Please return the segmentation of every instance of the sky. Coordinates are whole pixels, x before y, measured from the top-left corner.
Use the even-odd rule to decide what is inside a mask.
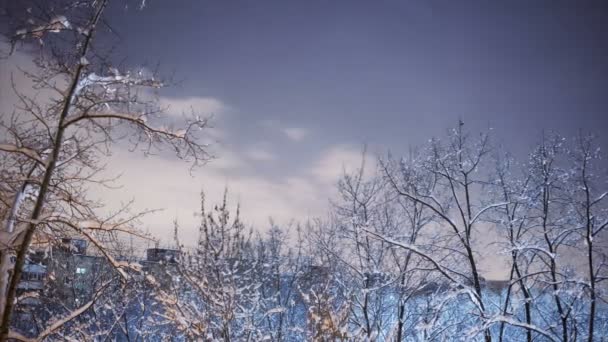
[[[165,209],[142,220],[147,230],[167,240],[172,235],[172,221],[177,217],[186,236],[196,233],[199,190],[204,189],[211,200],[218,200],[226,186],[230,189],[230,200],[241,203],[243,220],[263,229],[272,215],[278,222],[301,221],[324,215],[341,171],[358,166],[364,144],[370,153],[404,153],[436,136],[441,136],[461,118],[470,131],[493,129],[497,141],[519,156],[525,155],[543,130],[556,130],[569,137],[581,131],[598,133],[600,146],[607,146],[608,104],[608,3],[585,1],[335,1],[254,1],[146,0],[144,9],[138,10],[139,1],[115,1],[104,17],[115,33],[105,35],[124,67],[154,66],[177,82],[162,94],[160,101],[174,116],[194,109],[198,114],[213,115],[213,128],[207,133],[214,143],[211,150],[218,158],[190,174],[189,165],[167,158],[144,157],[118,147],[108,161],[111,171],[122,174],[121,189],[95,194],[114,204],[134,199],[136,209]],[[7,104],[7,78],[1,76],[0,97]],[[12,56],[13,63],[28,56]]]

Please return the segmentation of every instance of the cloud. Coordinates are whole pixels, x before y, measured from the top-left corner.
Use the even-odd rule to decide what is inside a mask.
[[[243,221],[261,230],[267,228],[269,217],[273,217],[278,224],[285,224],[295,219],[301,221],[309,218],[323,216],[327,207],[327,198],[326,189],[318,184],[309,174],[273,178],[249,172],[246,160],[235,158],[235,151],[223,151],[229,153],[234,172],[227,172],[226,166],[215,160],[191,174],[187,164],[164,158],[147,157],[121,149],[115,152],[107,161],[109,170],[114,174],[123,174],[118,183],[122,186],[118,189],[97,188],[93,192],[94,197],[102,200],[108,204],[108,210],[117,209],[120,205],[134,199],[134,212],[146,209],[165,209],[142,218],[142,228],[165,241],[170,241],[172,234],[172,221],[176,217],[181,225],[183,241],[195,241],[199,218],[194,215],[199,212],[201,190],[205,191],[209,208],[220,201],[225,188],[229,187],[229,200],[233,208],[240,202]]]
[[[184,98],[166,97],[161,97],[159,100],[160,107],[164,109],[166,113],[172,116],[180,116],[193,114],[198,115],[217,115],[225,112],[228,108],[223,102],[218,99],[211,97],[188,97]]]
[[[317,161],[313,165],[310,171],[315,180],[321,184],[329,185],[333,184],[342,176],[344,172],[350,173],[355,171],[362,165],[363,159],[363,148],[350,145],[341,144],[332,146],[325,150]],[[365,171],[368,175],[375,169],[375,159],[369,155],[365,155]]]
[[[260,147],[250,147],[245,153],[248,158],[255,161],[273,161],[277,159],[277,156],[269,151]]]
[[[44,88],[40,89],[36,88],[34,83],[24,72],[35,74],[39,70],[33,61],[34,57],[30,54],[27,46],[21,49],[15,50],[12,54],[4,56],[10,49],[10,45],[3,43],[0,39],[0,116],[5,115],[10,115],[21,104],[18,96],[15,92],[15,88],[21,95],[35,99],[41,107],[49,103],[51,98],[57,96],[57,93],[49,89]],[[57,78],[57,86],[62,86],[63,82]]]
[[[300,141],[304,139],[308,134],[307,130],[303,128],[292,127],[290,128],[285,128],[284,127],[283,132],[287,137],[293,141]]]
[[[23,94],[30,97],[35,97],[39,104],[47,104],[49,98],[58,96],[55,92],[45,88],[39,89],[35,88],[33,82],[25,75],[23,71],[36,74],[39,69],[32,60],[36,57],[30,53],[30,47],[26,45],[10,54],[6,55],[10,49],[9,45],[0,41],[0,56],[5,58],[0,58],[0,115],[5,115],[11,113],[19,102],[19,97],[15,94],[12,84]],[[181,118],[192,114],[207,117],[213,115],[215,120],[220,115],[226,113],[230,108],[218,98],[199,96],[193,96],[181,98],[175,97],[160,96],[158,100],[159,107],[165,112],[164,121],[177,121]],[[154,95],[145,88],[140,96],[145,100],[152,100]],[[215,129],[213,138],[219,138],[220,131]],[[151,74],[147,69],[141,68],[144,75]],[[59,83],[59,87],[68,85]]]
[[[363,148],[355,145],[341,144],[327,147],[301,168],[291,171],[281,171],[279,162],[275,165],[280,173],[272,175],[256,172],[256,162],[276,160],[276,156],[266,149],[264,145],[249,148],[232,145],[217,145],[218,158],[191,173],[187,164],[171,158],[148,157],[119,148],[107,161],[111,175],[122,174],[119,184],[123,187],[117,190],[95,189],[94,195],[103,200],[112,208],[135,198],[135,210],[162,208],[166,210],[142,218],[143,226],[156,236],[169,242],[172,237],[172,224],[174,217],[179,219],[184,241],[195,241],[199,218],[194,215],[199,211],[201,190],[205,190],[208,207],[220,203],[225,187],[229,187],[229,203],[235,207],[237,203],[241,204],[242,220],[263,232],[268,226],[268,220],[270,216],[279,224],[286,224],[294,220],[303,222],[310,218],[325,217],[329,208],[329,200],[338,198],[335,184],[344,172],[353,172],[361,166]],[[375,159],[369,154],[365,162],[366,175],[371,175],[375,165]]]
[[[289,139],[297,142],[302,140],[308,136],[310,132],[306,129],[301,127],[292,127],[286,126],[282,124],[276,120],[267,119],[259,122],[260,125],[268,129],[279,131]]]
[[[285,224],[293,220],[302,222],[314,217],[324,217],[327,213],[329,200],[336,198],[336,189],[334,185],[344,171],[352,172],[361,165],[362,148],[352,145],[343,144],[331,146],[322,151],[305,167],[291,173],[285,172],[277,177],[255,172],[255,161],[268,160],[275,157],[271,153],[261,148],[240,149],[236,146],[221,146],[219,158],[190,174],[188,165],[172,159],[147,157],[120,149],[108,159],[108,170],[123,175],[119,182],[122,187],[117,190],[96,189],[96,195],[113,207],[135,198],[135,210],[162,208],[166,210],[148,216],[142,220],[143,226],[156,236],[169,241],[172,236],[172,220],[177,217],[182,228],[182,234],[185,241],[195,241],[199,219],[194,214],[198,212],[200,191],[204,189],[209,207],[220,201],[225,188],[229,187],[229,201],[234,206],[240,201],[243,221],[262,231],[268,227],[268,220],[270,216],[279,224]],[[369,157],[366,162],[366,170],[374,166],[373,158]]]
[[[357,167],[360,161],[360,149],[347,145],[338,145],[327,148],[295,170],[281,169],[277,156],[267,143],[256,142],[252,145],[241,145],[231,140],[229,127],[209,128],[204,134],[210,138],[211,151],[218,158],[191,173],[188,163],[180,162],[167,153],[146,157],[141,153],[128,151],[124,144],[113,145],[113,154],[101,163],[107,163],[105,178],[123,174],[116,184],[122,187],[112,189],[92,186],[89,195],[106,203],[102,211],[111,211],[120,208],[122,204],[134,200],[133,211],[140,211],[148,209],[165,209],[144,217],[141,221],[141,228],[166,241],[171,241],[173,219],[177,218],[180,223],[184,243],[196,241],[199,218],[195,216],[200,206],[200,190],[205,189],[209,207],[219,202],[226,186],[230,189],[230,201],[234,206],[239,201],[242,205],[242,220],[263,231],[268,225],[268,218],[272,216],[278,224],[284,224],[293,220],[304,221],[309,218],[325,216],[328,208],[328,200],[334,190],[333,184],[341,174],[344,166]],[[181,98],[160,96],[159,103],[170,117],[163,120],[178,122],[181,117],[192,113],[204,116],[215,114],[213,125],[222,124],[226,114],[232,110],[218,98],[196,96]],[[0,62],[0,104],[7,113],[11,111],[16,99],[10,87],[10,74],[16,64],[29,69],[33,67],[30,55],[16,53],[7,60]],[[262,124],[275,133],[274,138],[288,138],[293,141],[301,141],[310,134],[306,129],[272,122]],[[276,172],[271,175],[257,172],[258,162],[276,161]],[[19,88],[32,89],[26,78],[15,78]]]

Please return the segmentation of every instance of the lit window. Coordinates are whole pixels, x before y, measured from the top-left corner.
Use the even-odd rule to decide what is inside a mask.
[[[86,272],[86,268],[77,267],[76,270],[76,274],[85,274]]]

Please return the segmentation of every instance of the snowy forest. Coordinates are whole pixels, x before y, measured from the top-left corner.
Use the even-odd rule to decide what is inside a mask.
[[[327,205],[328,216],[285,225],[272,222],[266,227],[251,227],[243,222],[238,203],[230,200],[228,189],[219,203],[210,202],[201,188],[198,235],[185,240],[179,219],[173,225],[174,238],[161,244],[140,225],[140,219],[149,212],[135,212],[128,203],[117,211],[104,210],[105,204],[90,196],[92,187],[112,187],[118,179],[104,178],[104,159],[119,145],[128,145],[132,152],[181,161],[185,169],[203,168],[214,160],[205,136],[211,129],[210,118],[194,109],[180,123],[168,118],[155,95],[171,83],[148,69],[126,70],[117,60],[105,37],[114,33],[103,21],[109,0],[54,0],[34,2],[35,6],[15,10],[2,28],[7,42],[3,57],[25,50],[35,56],[35,69],[21,71],[32,87],[12,86],[19,102],[12,112],[0,112],[0,341],[590,341],[602,341],[608,338],[608,171],[604,152],[591,133],[584,132],[572,137],[549,131],[542,132],[524,157],[510,153],[508,143],[494,139],[493,130],[481,132],[469,130],[466,122],[445,123],[446,132],[403,155],[362,153],[359,167],[334,180],[338,196]],[[506,278],[493,280],[486,273],[488,257]],[[134,11],[146,11],[144,0]],[[141,250],[151,240],[155,247]]]

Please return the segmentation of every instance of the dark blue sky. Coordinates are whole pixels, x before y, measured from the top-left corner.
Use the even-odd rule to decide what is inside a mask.
[[[362,144],[369,144],[371,152],[407,152],[410,147],[426,143],[432,136],[441,136],[461,118],[472,131],[493,127],[498,141],[521,157],[538,141],[542,130],[555,129],[570,137],[581,131],[597,133],[601,146],[608,146],[608,55],[608,3],[583,1],[383,1],[257,0],[253,1],[147,0],[145,9],[137,10],[140,0],[115,1],[105,17],[118,35],[98,34],[101,41],[110,35],[118,59],[130,67],[159,65],[161,74],[171,75],[180,83],[161,94],[160,103],[174,114],[193,108],[203,114],[215,113],[215,128],[207,133],[220,142],[213,147],[218,158],[191,176],[186,166],[171,159],[143,157],[117,149],[107,169],[123,174],[121,190],[101,195],[111,203],[136,199],[137,209],[165,208],[165,212],[148,216],[143,224],[157,234],[171,236],[170,224],[176,216],[185,227],[196,227],[200,188],[204,188],[212,201],[220,198],[226,185],[241,203],[245,220],[265,227],[269,215],[283,222],[325,214],[328,198],[335,195],[335,183],[345,167],[359,166]],[[8,77],[11,63],[31,63],[32,55],[16,54],[4,62],[7,72],[0,74],[0,105],[8,105],[10,83]]]
[[[461,116],[472,129],[494,126],[502,139],[518,136],[517,148],[524,149],[541,129],[557,129],[568,135],[575,134],[577,129],[598,130],[608,126],[608,5],[599,2],[521,1],[495,2],[473,1],[171,1],[148,0],[142,12],[114,8],[108,18],[121,34],[120,52],[134,61],[158,62],[165,73],[175,72],[175,79],[184,81],[170,92],[177,97],[200,96],[217,98],[235,110],[225,121],[238,143],[256,139],[261,134],[255,126],[259,120],[272,120],[309,129],[317,139],[308,142],[307,149],[340,142],[377,144],[393,148],[409,144],[421,144],[433,135],[440,135]]]

